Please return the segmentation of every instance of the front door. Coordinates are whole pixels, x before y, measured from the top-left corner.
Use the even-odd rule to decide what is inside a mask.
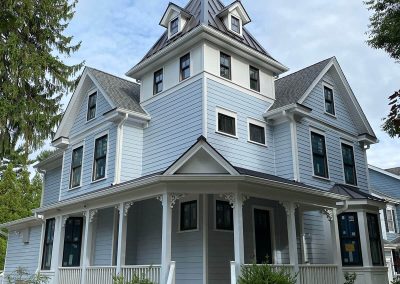
[[[271,231],[270,222],[270,212],[267,210],[258,209],[254,209],[254,218],[255,242],[256,260],[257,264],[266,263],[264,262],[272,263],[273,259],[272,252]]]

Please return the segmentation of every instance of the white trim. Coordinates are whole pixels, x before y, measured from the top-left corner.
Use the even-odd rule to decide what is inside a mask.
[[[177,233],[181,234],[186,233],[196,232],[200,231],[200,226],[199,228],[200,222],[199,224],[200,214],[200,210],[199,194],[193,194],[195,195],[190,195],[179,199],[178,204],[178,224]],[[181,230],[181,204],[183,203],[192,202],[195,201],[196,201],[197,213],[196,219],[197,222],[196,229],[186,230]]]
[[[176,36],[180,33],[182,29],[181,24],[181,18],[180,11],[174,10],[176,9],[170,8],[173,10],[177,12],[178,14],[177,16],[168,21],[168,29],[167,27],[168,33],[168,39],[170,39]],[[171,31],[171,25],[173,21],[174,21],[177,20],[178,22],[178,28],[176,33],[172,34]]]
[[[86,114],[85,123],[88,123],[98,118],[98,102],[99,92],[96,87],[92,87],[87,93],[86,106]],[[88,120],[89,101],[90,96],[94,95],[95,94],[96,94],[95,111],[95,116],[92,118]]]
[[[239,36],[243,37],[243,22],[240,16],[232,15],[234,14],[230,13],[229,12],[228,19],[229,30],[235,34]],[[239,33],[233,30],[232,25],[232,17],[236,18],[239,22]]]
[[[102,94],[106,101],[108,102],[111,107],[111,109],[115,108],[115,106],[113,102],[110,99],[105,91],[95,78],[95,77],[88,72],[88,75],[91,80],[92,80],[93,84],[97,87],[98,91]],[[122,79],[124,78],[116,77]]]
[[[217,229],[216,220],[217,219],[216,212],[216,202],[219,201],[227,202],[229,205],[229,202],[225,199],[223,197],[219,197],[219,196],[214,194],[213,197],[213,231],[217,232],[232,233],[234,232],[234,229],[231,230]],[[233,224],[233,219],[232,221],[232,226]]]
[[[203,284],[207,284],[208,282],[208,234],[209,224],[208,226],[209,220],[209,212],[208,208],[209,208],[208,200],[208,196],[207,194],[203,194],[203,215],[202,213],[203,223],[202,227],[203,233]]]
[[[329,159],[329,157],[327,143],[326,134],[325,132],[310,126],[309,129],[310,152],[310,156],[311,164],[312,168],[311,169],[312,177],[317,178],[323,180],[330,181]],[[313,151],[312,146],[312,133],[315,133],[324,137],[324,141],[326,157],[327,169],[327,177],[325,177],[317,176],[314,171]]]
[[[85,129],[84,129],[78,133],[74,134],[70,139],[70,145],[73,144],[77,143],[82,140],[83,140],[87,137],[99,131],[99,129],[105,129],[109,128],[114,124],[111,122],[100,121],[96,123]]]
[[[248,142],[250,143],[254,143],[254,144],[267,147],[268,146],[267,139],[267,126],[266,122],[249,117],[247,118]],[[250,131],[250,124],[252,124],[263,128],[264,129],[265,143],[266,144],[261,143],[251,140]]]
[[[332,84],[325,82],[327,81],[322,81],[322,90],[324,106],[323,106],[325,114],[334,118],[337,118],[336,113],[337,115],[336,108],[336,102],[335,93],[336,93],[334,88]],[[325,87],[331,90],[332,91],[333,109],[334,114],[332,114],[326,111],[326,104],[325,91]]]
[[[157,69],[153,72],[153,76],[152,89],[152,95],[153,97],[156,96],[164,91],[165,81],[165,68],[164,64],[161,68]],[[162,90],[156,93],[155,84],[155,75],[158,71],[162,71],[162,81],[163,87],[162,85]]]
[[[217,106],[216,109],[216,127],[215,132],[230,137],[235,138],[239,138],[238,133],[238,128],[237,113],[222,107]],[[219,132],[218,118],[218,114],[222,114],[230,117],[235,119],[235,134],[237,135],[231,135],[231,134],[220,131]]]
[[[186,51],[180,54],[183,54],[177,58],[179,58],[178,63],[179,69],[179,80],[178,84],[182,82],[184,82],[191,78],[194,74],[193,70],[192,53],[192,49],[188,50],[190,51]],[[189,77],[182,79],[182,75],[181,60],[185,55],[189,55]]]
[[[128,114],[125,114],[125,116],[120,122],[117,126],[117,131],[116,148],[115,161],[114,184],[120,183],[121,175],[122,164],[123,146],[124,129],[124,125],[127,120],[129,116]]]
[[[110,139],[109,130],[107,130],[102,132],[101,132],[94,136],[93,140],[93,144],[92,163],[91,176],[90,181],[91,179],[91,184],[94,183],[107,179],[108,175],[108,163],[109,155]],[[94,167],[95,159],[94,161],[96,141],[99,138],[106,135],[107,135],[107,149],[106,158],[105,175],[103,178],[95,180],[93,179],[94,177]]]
[[[71,154],[70,152],[71,158],[70,169],[69,173],[68,182],[68,191],[72,191],[81,188],[83,185],[83,172],[84,164],[85,158],[84,160],[85,150],[85,140],[81,141],[82,142],[77,143],[71,147]],[[74,187],[71,187],[71,181],[73,156],[73,151],[81,147],[82,147],[82,152],[81,171],[81,176],[79,185]]]
[[[64,172],[65,156],[66,150],[64,150],[62,155],[62,159],[61,176],[59,190],[59,196],[58,201],[61,201],[62,190],[63,188],[63,183],[65,182],[64,179]],[[69,179],[68,180],[69,182]]]
[[[386,221],[388,224],[387,231],[390,233],[396,233],[396,228],[395,221],[396,209],[389,205],[387,205],[385,210],[386,210],[386,216],[387,220]],[[390,230],[389,225],[388,211],[392,211],[391,212],[393,218],[392,222],[393,220],[393,229],[395,230]]]
[[[359,183],[358,178],[357,168],[357,164],[355,155],[354,144],[343,139],[340,139],[340,145],[342,161],[343,179],[344,184],[351,186],[358,187]],[[356,184],[350,184],[346,182],[345,173],[344,161],[343,152],[343,144],[352,147],[354,164],[355,174],[355,180]]]
[[[44,245],[45,235],[46,231],[47,219],[42,222],[42,226],[40,242],[39,247],[39,253],[38,266],[36,272],[36,273],[40,272],[42,268],[43,256]],[[53,244],[54,242],[54,231],[53,233]],[[51,271],[51,266],[50,268]],[[52,219],[51,217],[50,219]],[[51,265],[51,263],[49,264]],[[52,259],[52,256],[51,257]]]

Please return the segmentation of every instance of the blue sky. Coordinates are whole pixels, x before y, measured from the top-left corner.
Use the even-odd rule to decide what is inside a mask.
[[[273,1],[269,0],[256,1],[242,0],[253,21],[246,27],[270,53],[274,57],[291,69],[289,73],[332,56],[336,56],[381,143],[372,146],[368,153],[369,163],[384,168],[400,166],[400,139],[392,139],[379,129],[383,119],[388,111],[387,97],[400,87],[399,77],[400,73],[400,64],[397,64],[383,52],[371,49],[366,43],[369,13],[361,0],[354,1],[342,0],[329,1],[313,0],[296,1],[290,0]],[[75,41],[82,40],[82,48],[66,61],[70,63],[85,60],[87,65],[121,76],[139,61],[147,51],[155,42],[164,30],[158,23],[169,1],[165,0],[116,0],[110,1],[80,0],[76,9],[76,14],[69,27],[67,32],[75,37]],[[184,7],[188,0],[177,0],[173,2]],[[69,98],[65,98],[65,105]],[[225,4],[231,3],[225,0]]]

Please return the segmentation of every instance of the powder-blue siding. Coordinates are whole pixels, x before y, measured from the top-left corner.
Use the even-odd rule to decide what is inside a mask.
[[[93,254],[93,264],[96,266],[108,266],[112,265],[112,251],[114,236],[114,208],[109,208],[100,210],[96,216],[96,226],[94,240],[95,244]]]
[[[125,125],[123,128],[122,157],[121,155],[121,182],[131,180],[140,177],[142,172],[142,166],[143,144],[143,130],[131,125]]]
[[[400,198],[400,177],[399,175],[399,179],[394,178],[384,174],[378,172],[372,169],[369,169],[370,183],[371,188],[395,198]]]
[[[274,126],[273,131],[274,143],[275,155],[275,159],[276,175],[288,179],[293,180],[294,176],[293,169],[292,143],[291,137],[290,124],[287,122]]]
[[[44,185],[43,200],[43,204],[41,205],[46,206],[55,203],[59,201],[60,184],[61,176],[61,166],[47,171],[46,172],[44,176]]]

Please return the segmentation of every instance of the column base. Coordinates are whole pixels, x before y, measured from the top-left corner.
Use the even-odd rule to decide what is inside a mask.
[[[388,276],[388,271],[387,267],[343,267],[342,269],[344,275],[346,272],[351,273],[355,273],[357,274],[357,278],[355,284],[372,284],[381,283],[379,284],[389,283]]]

